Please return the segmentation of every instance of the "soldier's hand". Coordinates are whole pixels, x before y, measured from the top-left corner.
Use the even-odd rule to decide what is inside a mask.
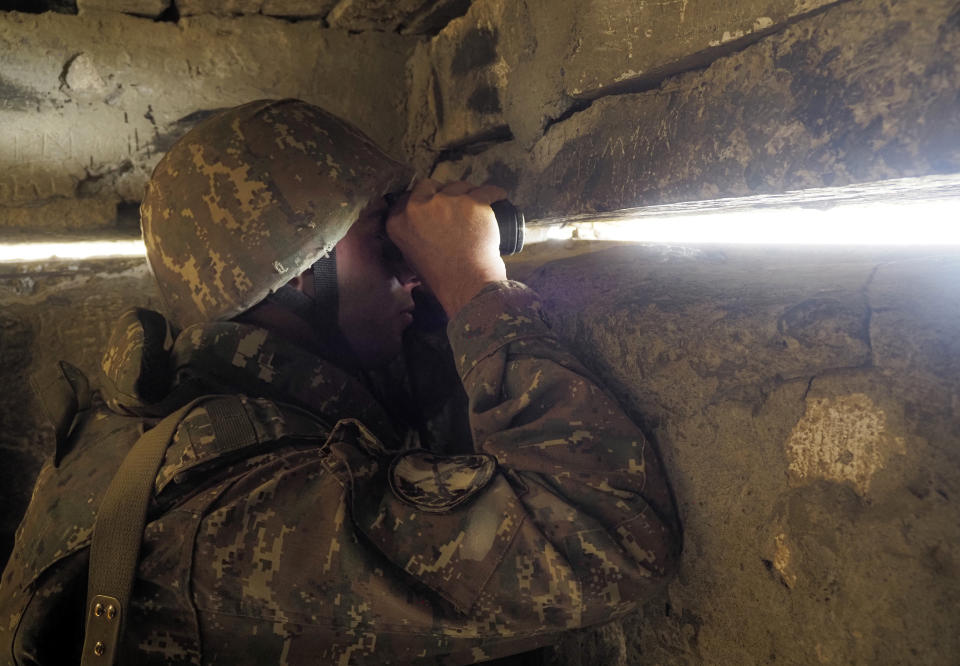
[[[438,299],[449,317],[454,317],[470,299],[489,283],[506,279],[505,267],[499,253],[499,230],[490,203],[506,198],[506,192],[494,186],[475,187],[465,182],[456,182],[444,185],[432,180],[425,180],[417,183],[407,197],[399,201],[392,209],[386,223],[387,234],[402,253],[407,262]]]

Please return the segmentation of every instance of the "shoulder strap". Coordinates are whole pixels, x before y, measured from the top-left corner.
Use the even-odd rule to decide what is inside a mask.
[[[82,666],[109,666],[115,663],[126,615],[144,529],[147,510],[157,472],[164,456],[165,451],[183,418],[198,404],[214,396],[205,396],[192,401],[165,418],[139,438],[129,451],[105,493],[93,528],[88,583],[86,630],[81,662]]]
[[[158,473],[166,451],[180,423],[202,402],[215,435],[214,442],[219,453],[237,450],[260,442],[284,437],[315,436],[319,421],[302,409],[287,405],[281,408],[268,401],[248,399],[239,395],[206,395],[195,399],[167,416],[133,444],[104,494],[93,528],[90,551],[85,635],[81,666],[112,666],[117,658],[129,608],[129,600],[135,576],[148,509]],[[261,415],[261,402],[269,404],[273,407]]]

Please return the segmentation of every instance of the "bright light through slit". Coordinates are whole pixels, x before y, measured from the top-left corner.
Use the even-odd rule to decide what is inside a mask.
[[[845,206],[824,210],[799,208],[717,212],[610,222],[574,223],[578,237],[608,240],[650,242],[755,244],[770,245],[960,245],[960,202],[937,201],[924,203]],[[571,238],[571,228],[551,227],[550,238]]]
[[[926,176],[834,188],[821,188],[782,194],[666,205],[529,222],[525,237],[528,244],[547,240],[577,238],[650,243],[792,245],[837,245],[960,246],[960,175]],[[145,248],[141,239],[60,242],[0,242],[0,263],[106,258],[145,257]]]
[[[941,176],[915,179],[904,179],[843,188],[812,190],[776,195],[651,207],[568,219],[564,226],[553,225],[531,230],[530,241],[553,239],[571,238],[660,243],[702,243],[780,245],[837,245],[960,246],[960,176]]]
[[[23,262],[53,260],[83,260],[96,258],[131,257],[142,257],[146,254],[143,240],[132,240],[59,242],[16,243],[6,244],[0,243],[0,262]]]

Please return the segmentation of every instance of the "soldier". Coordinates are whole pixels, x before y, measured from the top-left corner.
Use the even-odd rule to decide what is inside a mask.
[[[172,320],[141,308],[123,315],[103,360],[102,402],[90,401],[84,379],[66,363],[46,386],[48,411],[59,426],[57,454],[43,469],[2,580],[0,641],[13,664],[78,663],[86,616],[85,663],[165,664],[341,664],[474,663],[549,644],[559,632],[620,617],[661,587],[679,557],[679,526],[663,469],[639,430],[545,324],[535,292],[507,279],[490,204],[504,195],[496,188],[423,181],[389,209],[382,196],[407,188],[411,175],[349,124],[303,101],[257,101],[211,116],[173,146],[154,171],[141,211],[148,258]],[[393,383],[405,333],[419,315],[413,294],[429,288],[448,317],[446,362],[457,372],[469,432],[462,436],[431,397],[427,408]],[[141,530],[128,492],[134,454],[155,446],[158,458],[148,469]],[[444,364],[407,364],[406,388],[449,398],[457,393],[428,381]],[[109,553],[132,532],[135,540],[127,584]]]

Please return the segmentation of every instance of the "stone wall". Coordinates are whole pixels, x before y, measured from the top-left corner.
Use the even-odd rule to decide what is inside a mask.
[[[80,15],[0,13],[0,226],[0,230],[75,231],[116,227],[118,203],[139,203],[147,177],[168,146],[208,112],[258,98],[298,97],[323,106],[351,120],[390,151],[397,153],[404,130],[405,79],[404,64],[417,38],[386,32],[327,28],[322,20],[289,21],[262,15],[231,16],[191,15],[173,24],[115,12],[84,11]]]
[[[600,13],[597,2],[505,2],[477,0],[465,17],[455,20],[414,57],[407,147],[420,166],[443,178],[467,176],[500,184],[534,217],[564,215],[685,201],[781,192],[960,170],[960,10],[954,0],[850,0],[846,2],[748,2],[601,3],[616,10]]]
[[[552,654],[553,663],[565,666],[596,664],[954,664],[960,654],[960,523],[956,504],[960,477],[960,251],[943,254],[868,251],[707,248],[618,247],[549,263],[523,277],[542,294],[551,324],[612,389],[659,447],[673,480],[685,528],[685,548],[680,573],[664,598],[652,601],[640,614],[605,628],[569,635]]]

